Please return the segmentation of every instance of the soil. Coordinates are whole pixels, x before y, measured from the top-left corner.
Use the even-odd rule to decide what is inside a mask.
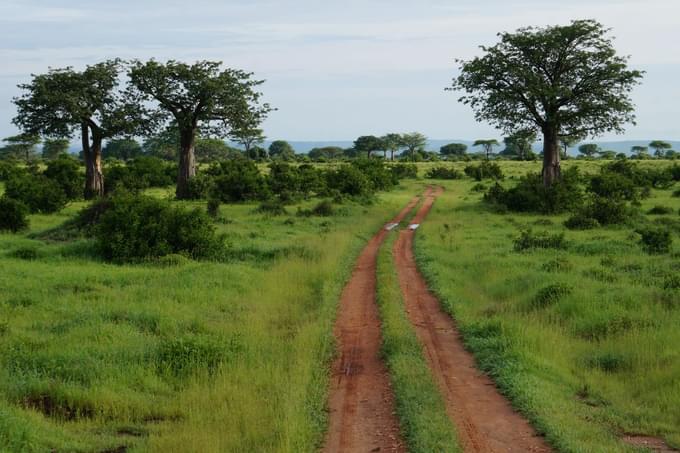
[[[424,349],[427,360],[445,400],[447,412],[457,429],[460,441],[465,452],[551,452],[550,448],[521,415],[514,411],[508,401],[499,393],[492,380],[477,370],[473,356],[465,349],[455,323],[451,317],[441,309],[439,302],[429,291],[425,280],[417,269],[413,251],[413,237],[417,230],[404,229],[400,232],[393,251],[401,288],[409,318]],[[438,188],[427,195],[412,224],[422,224],[436,198],[444,189]]]
[[[388,372],[380,357],[381,339],[381,328],[375,296],[376,288],[376,271],[378,251],[388,232],[384,227],[371,239],[361,253],[355,265],[351,278],[343,290],[337,319],[334,328],[339,353],[332,366],[332,376],[329,399],[330,421],[323,452],[406,452],[405,444],[400,435],[399,425],[395,412],[394,400]],[[399,223],[419,201],[419,197],[415,197],[407,205],[391,222]]]

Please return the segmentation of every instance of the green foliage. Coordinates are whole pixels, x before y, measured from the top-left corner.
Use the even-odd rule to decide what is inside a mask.
[[[336,191],[340,194],[358,197],[369,195],[373,193],[372,185],[367,176],[354,165],[344,164],[334,169],[327,170],[325,174],[326,186],[328,191]]]
[[[577,230],[586,230],[596,228],[600,226],[599,221],[589,216],[585,213],[581,212],[575,214],[567,219],[564,224],[568,229]]]
[[[534,232],[530,229],[520,231],[520,236],[513,241],[515,251],[519,252],[536,249],[567,249],[567,243],[563,233],[550,234],[548,231],[538,232]]]
[[[573,289],[569,286],[562,283],[557,283],[546,286],[540,289],[536,295],[531,300],[530,307],[534,309],[542,309],[552,305],[559,301],[562,298],[572,293]]]
[[[66,138],[58,138],[54,139],[47,139],[43,142],[42,149],[42,159],[48,160],[55,159],[65,154],[67,154],[70,143],[70,140]]]
[[[262,176],[255,163],[250,160],[244,159],[234,159],[216,163],[211,166],[207,172],[213,178],[214,190],[213,195],[224,202],[236,202],[266,198],[268,194],[265,178]]]
[[[610,225],[621,224],[629,220],[635,211],[623,200],[612,198],[601,197],[597,196],[592,198],[590,202],[581,209],[578,215],[596,220],[600,225]]]
[[[391,171],[396,179],[417,178],[418,170],[417,165],[410,163],[402,163],[404,162],[394,164],[389,167]]]
[[[281,201],[276,199],[262,201],[255,211],[256,213],[275,216],[285,215],[288,213],[285,207]]]
[[[530,174],[521,177],[517,185],[509,189],[505,189],[498,183],[491,187],[484,197],[485,202],[504,206],[511,211],[520,212],[556,213],[577,209],[582,205],[584,197],[582,188],[580,172],[575,168],[564,172],[562,180],[548,187],[543,184],[543,177],[539,174]]]
[[[28,228],[29,223],[27,218],[28,208],[21,202],[8,197],[9,196],[5,195],[0,198],[0,231],[8,231],[16,233],[17,232]]]
[[[194,335],[177,338],[167,339],[161,343],[156,353],[156,361],[159,373],[168,374],[184,379],[199,370],[204,370],[213,373],[225,358],[229,351],[224,347],[229,344],[207,336]]]
[[[466,155],[467,149],[467,145],[460,143],[451,143],[440,147],[440,154],[448,156],[453,156],[462,157]]]
[[[473,178],[478,181],[485,179],[491,179],[500,180],[504,178],[504,176],[501,167],[496,163],[487,161],[483,161],[476,165],[467,165],[464,169],[465,174]]]
[[[52,213],[60,211],[67,204],[68,200],[62,188],[57,182],[42,175],[18,174],[14,174],[6,183],[5,192],[5,196],[20,201],[33,213]]]
[[[674,209],[670,207],[666,206],[659,205],[655,205],[655,206],[648,210],[646,214],[655,215],[663,215],[672,214],[674,211]]]
[[[102,150],[102,157],[104,158],[126,160],[137,158],[142,155],[142,147],[135,139],[123,138],[121,139],[115,139],[109,140]]]
[[[352,161],[351,165],[356,168],[367,177],[372,191],[377,191],[388,190],[395,186],[398,182],[395,173],[391,172],[389,166],[382,160],[360,158]]]
[[[640,243],[647,252],[653,254],[661,254],[670,252],[673,240],[671,233],[668,229],[661,227],[646,227],[635,230],[640,236]]]
[[[224,249],[222,239],[216,236],[215,229],[210,219],[204,211],[196,209],[190,211],[180,207],[174,207],[168,202],[144,196],[121,195],[96,204],[97,208],[82,214],[82,218],[95,219],[92,231],[95,237],[97,250],[104,259],[116,262],[127,262],[163,256],[172,253],[184,254],[192,258],[218,258]]]
[[[326,217],[331,216],[335,214],[335,210],[333,205],[330,200],[323,200],[310,209],[298,209],[297,215],[302,217],[317,216]]]
[[[219,210],[221,202],[218,198],[213,197],[209,197],[207,203],[207,207],[206,211],[209,216],[214,219],[218,218],[219,214]]]
[[[116,164],[105,167],[104,171],[105,177],[105,193],[111,193],[119,189],[134,192],[138,192],[145,189],[153,187],[167,187],[173,185],[176,179],[177,171],[177,164],[167,162],[158,157],[146,156],[141,156],[131,160],[124,165]]]
[[[436,166],[438,167],[433,167],[428,170],[425,175],[426,178],[435,179],[460,179],[463,175],[453,167],[440,166]]]
[[[78,162],[68,155],[63,154],[48,162],[47,167],[43,173],[44,176],[58,184],[61,188],[67,200],[75,200],[81,198],[84,185],[84,178]]]
[[[275,159],[288,160],[293,160],[295,157],[295,151],[291,145],[287,141],[281,140],[276,140],[271,143],[268,150],[270,157]]]

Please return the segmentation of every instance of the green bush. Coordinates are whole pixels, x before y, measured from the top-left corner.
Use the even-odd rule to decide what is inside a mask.
[[[5,192],[5,196],[20,201],[33,213],[43,213],[47,214],[60,211],[68,202],[67,198],[62,188],[57,182],[39,174],[34,175],[30,174],[21,174],[19,175],[13,175],[6,183]]]
[[[588,190],[594,194],[600,197],[628,200],[636,200],[640,197],[641,193],[640,189],[631,178],[623,174],[609,171],[604,171],[599,175],[593,176],[590,181]]]
[[[452,167],[438,166],[430,169],[426,173],[426,178],[435,179],[460,179],[463,175]]]
[[[601,225],[613,225],[625,223],[634,215],[634,211],[624,200],[613,198],[608,198],[596,196],[581,210],[580,215],[594,219]]]
[[[575,210],[582,206],[584,200],[580,173],[574,168],[563,172],[561,180],[549,187],[544,186],[541,174],[530,174],[522,177],[516,186],[506,190],[496,182],[483,197],[486,202],[505,206],[508,210],[518,212],[533,212],[551,214]]]
[[[40,254],[38,250],[34,247],[19,247],[8,254],[10,257],[18,259],[31,261],[39,258]]]
[[[648,227],[635,230],[641,236],[640,243],[645,250],[649,253],[656,254],[667,253],[671,250],[672,244],[672,237],[671,232],[667,229],[659,227]]]
[[[232,202],[236,202],[268,198],[267,197],[269,193],[267,187],[265,179],[262,175],[254,162],[248,159],[239,158],[235,159],[222,161],[211,166],[208,171],[209,175],[213,176],[214,191],[211,195],[215,196],[225,203]]]
[[[398,179],[394,173],[389,168],[382,159],[373,159],[361,158],[352,161],[351,165],[365,175],[369,182],[372,191],[387,190],[393,187],[398,183]]]
[[[477,165],[469,165],[464,168],[464,173],[478,181],[485,179],[492,179],[499,180],[504,178],[504,176],[501,167],[497,163],[488,161],[483,161]]]
[[[394,176],[398,179],[417,178],[417,174],[418,170],[416,165],[412,163],[396,163],[389,167]]]
[[[5,195],[5,196],[0,197],[0,231],[4,231],[17,232],[28,228],[29,223],[27,218],[28,208],[21,202],[10,198]]]
[[[271,200],[267,200],[262,202],[255,211],[256,213],[274,216],[285,215],[287,214],[287,210],[281,201],[276,199]]]
[[[653,206],[650,210],[646,212],[651,215],[664,215],[671,214],[674,212],[673,208],[665,206],[657,205]]]
[[[545,308],[559,301],[563,297],[570,294],[572,292],[572,288],[566,285],[560,283],[556,283],[545,287],[539,290],[530,303],[531,308],[536,309],[540,309]]]
[[[90,229],[95,238],[97,250],[104,259],[116,262],[130,262],[172,254],[183,254],[195,259],[206,258],[219,258],[224,250],[223,239],[216,236],[214,227],[209,217],[203,210],[195,209],[190,211],[180,207],[172,206],[170,202],[143,196],[126,194],[112,198],[104,202],[95,203],[94,207],[85,210],[80,217],[94,222],[94,226]]]
[[[219,199],[214,197],[210,197],[207,202],[207,207],[206,211],[209,216],[214,219],[218,217],[220,205],[221,203]]]
[[[323,200],[320,202],[311,209],[304,209],[306,210],[299,209],[297,215],[303,217],[316,216],[320,216],[324,217],[331,216],[336,212],[331,201],[329,200]]]
[[[326,171],[325,175],[326,189],[328,194],[334,191],[342,195],[347,195],[355,197],[359,197],[371,195],[373,191],[371,184],[366,175],[360,171],[357,167],[351,165],[343,164],[340,167]]]
[[[152,156],[141,156],[127,162],[126,164],[118,163],[108,166],[104,169],[105,192],[110,193],[121,189],[131,192],[138,192],[144,189],[152,187],[166,187],[174,184],[177,176],[177,165]]]
[[[60,186],[67,200],[75,200],[82,197],[85,180],[83,173],[80,170],[80,164],[73,158],[68,155],[61,155],[57,158],[48,162],[47,167],[44,172],[44,176],[53,181]]]
[[[0,160],[0,181],[5,181],[9,179],[13,175],[24,170],[19,168],[15,161],[11,160],[3,159],[5,160]]]
[[[521,231],[520,236],[514,240],[514,251],[523,251],[535,249],[566,249],[568,246],[563,233],[553,234],[546,232],[538,232],[534,233],[531,229]]]
[[[591,217],[584,213],[577,213],[572,216],[565,221],[564,224],[568,229],[577,230],[584,230],[596,228],[600,226],[600,223],[595,219]]]
[[[193,178],[189,179],[188,184],[189,199],[197,200],[210,198],[221,199],[221,198],[213,194],[214,190],[214,178],[205,173],[198,173]]]

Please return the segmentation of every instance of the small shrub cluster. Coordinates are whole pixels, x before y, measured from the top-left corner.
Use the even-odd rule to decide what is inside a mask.
[[[4,196],[18,201],[25,205],[31,213],[39,213],[48,214],[60,211],[66,205],[68,201],[67,197],[59,183],[41,174],[22,173],[13,175],[7,180],[5,190]]]
[[[577,169],[573,168],[564,172],[561,180],[549,187],[544,187],[541,174],[530,174],[522,177],[516,186],[506,190],[498,183],[493,185],[484,196],[484,200],[489,203],[506,207],[509,211],[520,212],[536,212],[546,214],[552,214],[574,210],[582,206],[584,197],[581,185],[581,176]]]
[[[536,232],[536,233],[529,229],[529,230],[522,230],[520,236],[514,240],[514,250],[518,252],[535,249],[567,249],[567,243],[563,233],[553,234],[546,232]]]
[[[209,168],[207,172],[212,178],[213,187],[211,195],[226,203],[262,199],[268,198],[268,192],[266,182],[256,165],[252,160],[241,158],[236,159],[226,160],[214,164]]]
[[[104,169],[105,192],[110,193],[122,189],[131,192],[138,192],[145,189],[153,187],[165,187],[170,186],[175,183],[177,175],[177,164],[168,162],[156,157],[148,156],[141,156],[129,161],[124,165],[118,163]]]
[[[556,283],[545,287],[539,290],[530,303],[531,308],[536,309],[540,309],[545,308],[559,301],[563,297],[570,294],[572,291],[571,287],[560,283]]]
[[[417,174],[418,170],[416,165],[412,163],[397,163],[390,166],[390,170],[393,174],[396,179],[402,179],[411,178],[409,179],[417,178]]]
[[[280,200],[273,199],[275,200],[267,200],[262,202],[255,211],[256,213],[274,216],[285,215],[287,214],[287,210]]]
[[[437,167],[433,167],[426,172],[426,178],[435,179],[460,179],[462,176],[462,174],[452,167],[438,166]]]
[[[197,209],[191,211],[180,207],[172,206],[169,202],[139,195],[125,194],[99,201],[81,211],[76,222],[88,229],[95,238],[97,250],[104,259],[116,262],[129,262],[158,257],[170,254],[182,254],[192,258],[219,258],[224,250],[223,239],[217,236],[210,218],[204,211]]]
[[[599,221],[591,217],[584,213],[576,213],[565,221],[564,224],[568,229],[577,230],[586,230],[596,228],[600,226]]]
[[[588,218],[596,221],[601,225],[615,225],[624,223],[635,215],[635,209],[628,205],[625,200],[614,198],[609,198],[596,196],[591,199],[589,203],[582,208],[576,215],[586,219]]]
[[[0,232],[5,231],[9,231],[13,233],[26,229],[29,225],[27,217],[28,209],[22,202],[15,200],[6,196],[2,196],[0,199]]]
[[[668,229],[660,227],[646,227],[637,229],[636,232],[641,236],[640,241],[641,246],[649,253],[654,254],[669,253],[672,246],[672,237],[671,233]]]
[[[504,176],[501,167],[497,163],[488,161],[483,161],[477,165],[469,165],[464,168],[464,173],[478,181],[485,179],[492,179],[499,180],[504,178]]]
[[[674,210],[670,207],[658,205],[657,205],[653,207],[652,207],[647,213],[651,215],[662,215],[673,214]]]
[[[76,200],[82,197],[84,182],[84,178],[82,174],[79,162],[70,156],[63,154],[56,159],[49,161],[43,175],[50,180],[54,181],[62,190],[67,200]]]
[[[311,209],[298,209],[297,215],[302,217],[317,216],[326,217],[334,215],[335,210],[331,201],[329,200],[323,200],[320,202]]]

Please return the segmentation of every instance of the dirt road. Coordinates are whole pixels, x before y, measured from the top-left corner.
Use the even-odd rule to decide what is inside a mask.
[[[398,421],[394,412],[394,400],[387,369],[380,359],[381,329],[375,295],[376,289],[376,268],[378,251],[388,232],[382,227],[365,247],[357,261],[350,280],[343,291],[334,331],[340,352],[332,367],[332,379],[329,398],[330,422],[323,452],[402,452],[406,450],[400,435]],[[418,202],[419,197],[414,197],[392,222],[397,223],[403,219]]]
[[[551,452],[550,448],[521,415],[514,411],[507,400],[499,393],[491,380],[476,369],[473,356],[465,350],[454,322],[441,308],[438,301],[428,290],[425,280],[417,269],[413,252],[413,238],[416,231],[403,229],[395,243],[394,253],[400,284],[409,318],[425,351],[427,360],[442,393],[445,397],[447,412],[456,426],[460,440],[466,452]],[[420,224],[426,217],[436,197],[442,193],[440,188],[427,194],[424,203],[411,223]]]

